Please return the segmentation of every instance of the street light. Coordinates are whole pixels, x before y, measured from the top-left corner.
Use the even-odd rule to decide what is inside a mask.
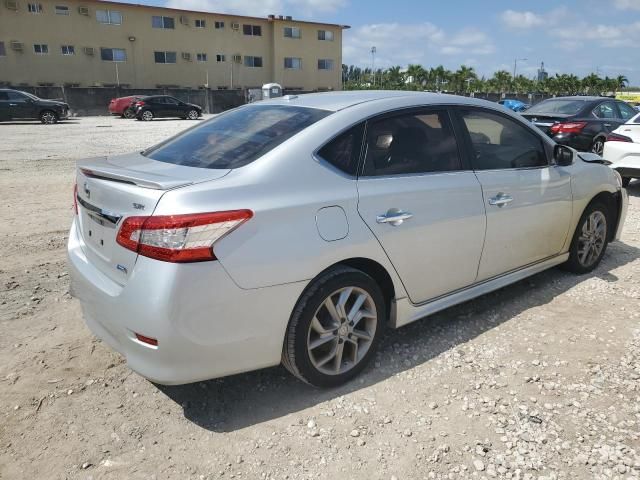
[[[529,59],[525,58],[517,58],[515,59],[514,60],[514,64],[513,77],[515,80],[517,69],[517,62],[520,61],[526,61]]]
[[[372,69],[371,67],[373,82],[372,80],[372,85],[375,86],[375,55],[377,51],[376,47],[374,46],[372,46],[370,51],[372,58]]]

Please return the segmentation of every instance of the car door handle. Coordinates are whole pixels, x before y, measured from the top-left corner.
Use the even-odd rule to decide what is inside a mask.
[[[9,106],[15,106],[18,104],[12,103],[10,103]]]
[[[401,225],[404,221],[409,219],[413,217],[413,214],[399,210],[391,209],[386,214],[378,215],[376,219],[377,223],[381,224],[388,223],[394,226]]]
[[[489,199],[489,204],[495,206],[502,207],[513,201],[513,197],[509,195],[502,193],[498,193],[497,195]]]
[[[613,125],[609,123],[605,123],[604,126],[606,127],[610,127]]]

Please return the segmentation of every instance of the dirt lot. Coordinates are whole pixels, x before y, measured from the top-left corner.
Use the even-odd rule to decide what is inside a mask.
[[[577,277],[555,269],[386,335],[375,363],[359,380],[337,390],[321,391],[308,387],[277,368],[181,387],[157,387],[128,370],[122,359],[93,338],[83,324],[77,301],[69,297],[64,247],[71,218],[73,160],[80,157],[139,149],[193,124],[185,121],[159,121],[149,124],[110,118],[87,118],[55,126],[32,124],[0,124],[0,473],[0,479],[234,478],[239,479],[350,478],[359,479],[502,478],[540,480],[544,479],[640,478],[640,181],[630,186],[631,205],[622,241],[611,245],[601,267],[591,275]]]

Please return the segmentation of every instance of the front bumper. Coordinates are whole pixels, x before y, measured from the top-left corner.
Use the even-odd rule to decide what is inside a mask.
[[[259,289],[244,290],[235,285],[219,262],[205,262],[189,264],[176,264],[159,261],[140,256],[124,285],[117,284],[89,262],[83,251],[84,244],[74,222],[69,236],[68,253],[72,295],[80,300],[83,315],[87,325],[95,335],[124,356],[130,368],[154,382],[162,384],[183,384],[276,365],[280,362],[284,335],[291,312],[304,287],[304,282]],[[137,340],[135,333],[158,339],[157,348]]]

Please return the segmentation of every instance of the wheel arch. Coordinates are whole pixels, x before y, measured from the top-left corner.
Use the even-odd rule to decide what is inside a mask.
[[[602,202],[607,207],[610,217],[606,220],[611,220],[612,228],[608,229],[608,241],[612,241],[614,239],[620,217],[621,201],[620,192],[613,193],[609,191],[601,191],[595,195],[587,204],[583,210],[583,212],[591,205],[597,202]]]

